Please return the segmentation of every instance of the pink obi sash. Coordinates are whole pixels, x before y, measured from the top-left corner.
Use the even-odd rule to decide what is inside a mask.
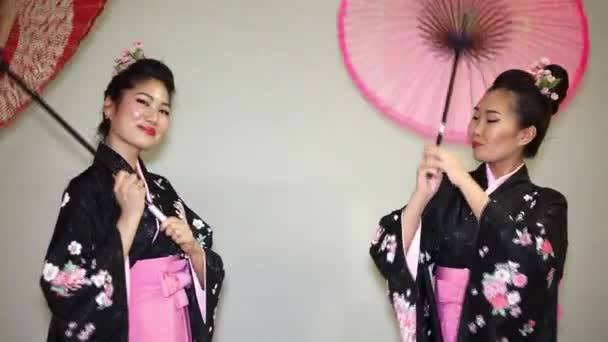
[[[464,296],[469,278],[469,269],[464,269],[450,268],[437,266],[436,271],[436,300],[438,308],[438,315],[441,326],[441,330],[444,342],[457,342],[458,331]]]
[[[192,281],[188,261],[175,256],[142,260],[137,262],[130,270],[129,313],[129,342],[191,342],[191,332],[188,311],[188,300],[185,289],[192,286]]]

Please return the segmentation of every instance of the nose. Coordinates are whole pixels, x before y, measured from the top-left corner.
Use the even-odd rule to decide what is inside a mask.
[[[476,120],[478,121],[474,122],[473,132],[473,136],[476,137],[481,136],[485,127],[483,120]]]
[[[155,124],[158,120],[158,111],[153,108],[148,108],[145,112],[144,117],[145,121],[149,123],[153,123]]]

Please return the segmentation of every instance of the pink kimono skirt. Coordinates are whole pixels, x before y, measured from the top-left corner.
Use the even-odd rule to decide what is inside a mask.
[[[191,342],[191,331],[188,310],[188,300],[184,288],[192,286],[192,278],[190,273],[188,261],[174,256],[139,261],[130,269],[129,314],[129,342]]]
[[[464,297],[469,278],[469,269],[462,269],[450,268],[438,266],[436,272],[436,300],[438,308],[438,314],[441,327],[441,331],[444,342],[456,342],[457,338]]]

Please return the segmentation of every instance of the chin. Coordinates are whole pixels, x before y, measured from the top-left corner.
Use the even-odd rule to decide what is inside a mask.
[[[154,139],[146,138],[142,139],[134,139],[128,142],[130,144],[140,150],[146,151],[151,149],[158,145],[161,139]]]
[[[474,149],[473,153],[473,157],[476,161],[480,162],[485,163],[491,162],[492,158],[485,153],[480,151],[475,151]]]

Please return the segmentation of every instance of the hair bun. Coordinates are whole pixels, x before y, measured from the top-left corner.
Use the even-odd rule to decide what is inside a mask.
[[[561,81],[551,90],[554,92],[560,97],[556,100],[549,99],[551,102],[550,106],[551,114],[553,115],[558,112],[560,105],[564,99],[567,95],[568,90],[569,86],[569,81],[568,72],[564,68],[559,65],[555,64],[551,64],[545,67],[545,69],[550,70],[552,75]]]

